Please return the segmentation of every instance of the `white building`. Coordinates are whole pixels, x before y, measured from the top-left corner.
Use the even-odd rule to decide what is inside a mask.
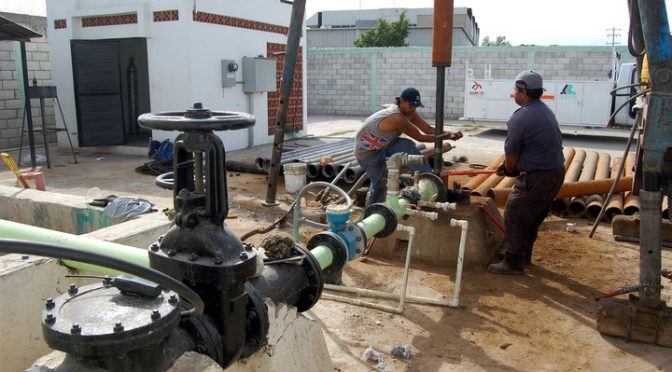
[[[432,46],[433,8],[388,8],[386,9],[367,9],[332,11],[326,11],[318,12],[306,19],[308,48],[333,48],[352,47],[355,40],[365,31],[375,27],[379,19],[384,19],[389,22],[397,22],[403,11],[409,23],[410,32],[408,38],[409,46]],[[478,46],[480,30],[473,14],[471,8],[459,7],[453,10],[453,46]]]
[[[277,53],[285,50],[292,6],[279,0],[222,1],[218,0],[47,0],[47,20],[53,77],[68,125],[76,134],[73,139],[79,147],[110,145],[146,144],[149,137],[159,140],[176,137],[177,132],[148,131],[138,127],[135,118],[145,112],[183,111],[197,101],[213,111],[231,111],[251,113],[256,117],[256,125],[249,129],[219,132],[227,151],[273,142],[275,117],[279,103],[279,89],[284,56]],[[305,132],[306,121],[304,72],[305,68],[304,37],[302,39],[287,123],[288,131]],[[243,78],[246,67],[250,73],[254,68],[256,79]],[[59,146],[68,144],[64,133],[59,133]]]

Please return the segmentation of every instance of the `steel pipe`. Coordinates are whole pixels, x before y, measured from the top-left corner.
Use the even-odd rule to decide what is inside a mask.
[[[462,186],[463,189],[474,190],[483,182],[489,177],[489,174],[480,174],[472,179],[466,184]],[[506,155],[502,154],[494,161],[489,164],[486,169],[494,170],[505,160],[505,156]]]
[[[571,160],[570,165],[566,169],[565,175],[563,183],[574,182],[578,181],[581,170],[586,157],[586,151],[580,149],[575,151],[575,153]],[[557,199],[553,201],[551,208],[551,212],[552,214],[561,216],[565,215],[567,211],[567,207],[570,201],[568,198],[567,200],[561,199]],[[565,166],[567,163],[567,157],[565,160]]]
[[[555,198],[557,199],[575,196],[584,196],[594,194],[598,194],[607,193],[615,181],[615,179],[611,179],[584,181],[569,182],[563,184]],[[505,206],[506,200],[513,189],[491,189],[492,193],[492,196],[489,195],[495,202],[497,206]],[[623,192],[631,189],[632,177],[621,178],[616,187],[616,192]]]
[[[597,217],[603,207],[604,197],[602,194],[594,194],[586,197],[586,209],[585,213],[588,218],[593,219]],[[594,179],[597,180],[605,179],[609,178],[610,173],[609,170],[611,159],[610,155],[605,153],[600,153]]]
[[[595,174],[599,157],[599,153],[592,151],[587,154],[585,161],[579,177],[579,181],[589,181],[594,179]],[[576,196],[571,198],[567,211],[569,216],[577,218],[583,216],[585,212],[586,200],[586,195],[582,196]]]

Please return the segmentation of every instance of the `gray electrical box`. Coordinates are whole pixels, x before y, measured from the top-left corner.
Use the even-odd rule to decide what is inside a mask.
[[[260,92],[274,92],[277,90],[276,81],[276,60],[271,58],[255,57],[243,57],[242,61],[243,73],[243,90],[245,93]]]
[[[235,83],[236,72],[239,68],[238,64],[233,60],[221,60],[222,87],[231,87],[235,86],[236,82]]]

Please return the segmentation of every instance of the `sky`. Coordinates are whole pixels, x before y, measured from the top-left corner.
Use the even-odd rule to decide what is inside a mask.
[[[454,7],[470,7],[480,30],[481,41],[487,35],[492,41],[498,36],[504,36],[513,45],[611,45],[611,28],[617,29],[614,33],[618,35],[615,40],[618,45],[625,45],[627,39],[628,15],[627,0],[454,0]],[[432,8],[435,0],[306,0],[306,19],[319,11],[334,10],[393,8]],[[45,0],[0,0],[0,11],[46,16]],[[672,13],[672,0],[667,0],[667,7],[668,18]]]

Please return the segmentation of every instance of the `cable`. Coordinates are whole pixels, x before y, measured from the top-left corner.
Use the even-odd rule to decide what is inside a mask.
[[[620,166],[615,180],[603,203],[603,206],[600,211],[591,229],[589,236],[589,238],[592,238],[595,232],[599,222],[604,216],[606,212],[606,207],[610,200],[620,180],[625,164],[625,160],[630,149],[635,132],[638,127],[638,123],[634,123],[627,142]],[[650,92],[650,89],[638,93],[628,100],[617,109],[610,117],[608,122],[610,122],[621,109],[632,100],[646,93]],[[641,118],[641,112],[640,115]]]
[[[114,269],[152,281],[162,287],[172,290],[187,301],[193,305],[193,308],[182,312],[182,316],[191,315],[200,315],[204,309],[204,303],[198,294],[181,282],[157,270],[140,265],[114,257],[54,244],[21,240],[9,239],[0,239],[0,252],[11,253],[17,253],[64,259],[70,260],[102,266]]]

